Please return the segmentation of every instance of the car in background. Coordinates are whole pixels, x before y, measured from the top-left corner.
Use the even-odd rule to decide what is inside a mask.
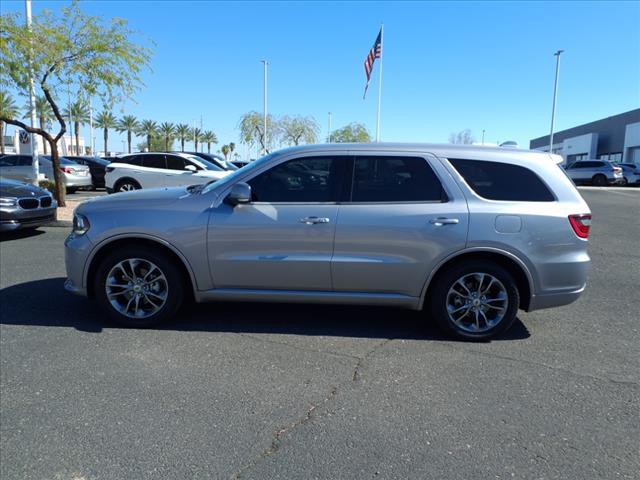
[[[111,162],[100,157],[88,156],[69,156],[65,157],[74,161],[80,165],[84,165],[89,167],[93,188],[105,188],[105,180],[106,168]]]
[[[237,160],[230,162],[230,163],[239,168],[241,168],[249,164],[254,160],[249,161],[245,160]]]
[[[587,184],[597,186],[605,186],[609,185],[622,184],[624,181],[622,170],[623,169],[608,161],[600,160],[582,160],[573,163],[566,167],[566,172],[569,177],[576,184]]]
[[[201,152],[183,152],[192,155],[197,156],[225,170],[234,171],[239,168],[229,161],[227,161],[224,157],[219,155]],[[170,152],[173,153],[178,153],[176,152]]]
[[[293,147],[270,154],[210,184],[132,192],[97,198],[76,207],[74,227],[66,242],[67,291],[93,298],[119,323],[135,327],[149,327],[174,316],[186,298],[203,301],[280,301],[316,303],[386,305],[424,311],[423,320],[433,319],[446,331],[463,339],[487,340],[511,328],[519,309],[530,311],[573,303],[585,289],[590,261],[587,250],[591,218],[590,209],[570,179],[561,173],[554,155],[524,150],[453,145],[387,144],[331,144]]]
[[[636,164],[630,163],[617,163],[616,165],[622,168],[623,180],[623,184],[628,185],[640,186],[640,166]]]
[[[70,159],[63,156],[59,157],[62,180],[66,188],[67,192],[72,193],[79,189],[88,189],[92,187],[92,181],[89,166],[81,165]],[[32,163],[32,155],[7,155],[0,157],[0,177],[30,183],[34,181]],[[47,180],[54,181],[52,160],[50,155],[39,155],[39,172]]]
[[[231,173],[197,156],[181,153],[148,152],[119,156],[106,168],[105,185],[108,193],[120,192],[140,189],[195,185],[218,180]]]
[[[56,220],[57,205],[50,192],[30,184],[6,179],[0,179],[0,232],[12,231],[17,229],[34,228],[44,225]]]

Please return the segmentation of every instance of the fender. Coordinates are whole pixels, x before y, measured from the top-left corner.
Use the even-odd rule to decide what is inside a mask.
[[[530,270],[524,262],[516,255],[509,251],[494,247],[472,247],[457,251],[442,259],[430,273],[427,278],[422,289],[419,301],[419,309],[423,308],[428,287],[435,276],[440,270],[443,265],[459,256],[471,253],[483,253],[481,252],[492,253],[502,255],[516,262],[523,270],[527,279],[529,286],[530,295],[533,296],[535,293],[533,276]]]

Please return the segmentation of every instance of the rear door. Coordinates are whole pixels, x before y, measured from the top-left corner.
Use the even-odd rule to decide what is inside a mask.
[[[141,166],[146,168],[143,168],[136,171],[136,177],[143,188],[160,188],[168,186],[167,176],[171,173],[166,167],[166,156],[163,154],[154,154],[141,155]]]
[[[331,267],[334,291],[343,292],[391,293],[419,297],[431,268],[451,253],[465,247],[469,218],[466,202],[461,191],[436,157],[426,154],[393,154],[373,153],[356,155],[353,163],[352,186],[348,201],[340,204]]]

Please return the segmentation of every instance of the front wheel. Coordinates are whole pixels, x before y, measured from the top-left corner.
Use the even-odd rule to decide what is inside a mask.
[[[455,266],[436,279],[436,285],[429,303],[431,314],[441,329],[459,338],[470,340],[488,340],[508,330],[514,322],[519,306],[519,293],[516,283],[510,273],[499,265],[486,261],[472,261],[465,264]]]
[[[97,300],[115,322],[128,327],[146,327],[155,325],[172,318],[181,305],[184,296],[183,281],[179,270],[172,260],[167,258],[158,251],[137,247],[127,247],[111,253],[100,263],[94,282],[94,291]]]

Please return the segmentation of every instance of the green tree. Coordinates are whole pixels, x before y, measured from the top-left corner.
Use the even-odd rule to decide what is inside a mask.
[[[5,123],[5,119],[14,118],[19,115],[19,111],[17,107],[14,102],[13,98],[7,93],[3,91],[0,91],[0,153],[5,154],[4,145]]]
[[[226,145],[226,144],[221,147],[221,151],[224,156],[224,157],[226,161],[230,153],[230,149],[229,145]]]
[[[280,122],[280,127],[282,134],[282,140],[289,145],[298,145],[302,142],[308,144],[317,142],[318,136],[320,129],[319,125],[313,117],[301,117],[303,116],[290,117],[286,116],[281,118]]]
[[[267,115],[266,138],[265,137],[264,118],[262,114],[253,111],[242,115],[239,123],[240,135],[242,142],[250,146],[259,145],[262,152],[268,152],[271,145],[275,143],[279,135],[278,122],[274,120],[271,115]]]
[[[104,110],[95,117],[94,121],[97,128],[103,128],[104,151],[104,155],[108,155],[108,143],[109,129],[115,129],[117,125],[117,120],[115,116],[108,110]]]
[[[201,139],[202,142],[207,144],[207,152],[211,154],[211,144],[215,144],[219,142],[218,141],[217,137],[214,132],[210,131],[205,131]]]
[[[158,136],[158,126],[156,122],[151,120],[144,120],[139,123],[139,126],[137,132],[140,135],[146,137],[146,147],[149,151],[153,151],[151,147],[152,139],[153,138]]]
[[[366,143],[371,142],[371,137],[365,126],[360,123],[354,122],[334,131],[331,134],[332,141],[338,143]]]
[[[73,132],[75,135],[75,143],[76,155],[83,155],[85,152],[81,152],[79,140],[80,136],[80,127],[88,123],[89,123],[90,117],[88,104],[82,99],[78,99],[67,107],[63,112],[63,116],[71,120],[73,127]],[[71,150],[73,150],[72,146]]]
[[[236,145],[234,142],[230,142],[232,143],[229,143],[229,154],[231,155],[235,151]]]
[[[181,151],[184,152],[184,146],[185,140],[191,137],[191,128],[186,124],[178,124],[175,131],[176,137],[180,140],[181,146]]]
[[[150,148],[146,141],[137,144],[137,148],[139,151],[143,151],[147,149],[152,152],[159,152],[163,151],[164,147],[164,139],[157,135],[151,138]]]
[[[198,152],[198,145],[200,141],[203,134],[203,131],[199,128],[194,128],[192,131],[194,143],[195,151]]]
[[[132,134],[136,132],[139,126],[138,121],[135,116],[131,115],[126,115],[119,119],[115,128],[120,133],[126,132],[127,134],[128,153],[130,154],[131,150]]]
[[[163,122],[158,128],[158,132],[161,137],[164,141],[164,151],[170,151],[170,144],[172,148],[173,141],[175,137],[175,126],[171,123],[167,122]]]
[[[117,18],[106,21],[102,17],[88,15],[82,12],[76,0],[68,6],[62,7],[57,15],[46,9],[33,17],[31,28],[27,27],[19,12],[0,15],[0,84],[16,89],[21,95],[28,96],[31,70],[35,84],[47,100],[59,125],[57,133],[51,128],[44,129],[31,126],[17,119],[17,115],[0,115],[2,121],[15,125],[31,133],[39,134],[48,142],[52,157],[55,186],[55,196],[60,206],[65,206],[65,188],[60,175],[58,142],[67,131],[65,120],[53,95],[54,86],[67,85],[72,92],[81,92],[101,98],[105,104],[111,104],[131,96],[142,84],[140,73],[149,66],[151,50],[130,40],[133,32],[128,28],[125,20]]]
[[[44,130],[47,128],[49,122],[53,121],[55,117],[51,108],[47,100],[44,96],[36,96],[35,101],[36,112],[40,128]],[[23,110],[25,118],[30,118],[31,107],[28,101]],[[46,141],[43,142],[44,154],[48,155],[48,148],[47,143]]]

